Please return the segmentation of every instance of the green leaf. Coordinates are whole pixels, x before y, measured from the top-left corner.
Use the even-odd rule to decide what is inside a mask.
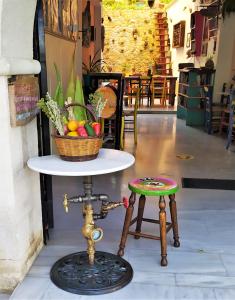
[[[75,94],[75,79],[74,70],[75,54],[75,48],[74,50],[71,63],[70,79],[67,87],[66,95],[66,99],[68,99],[68,97],[71,97],[73,101],[74,100]]]
[[[61,76],[57,66],[55,62],[54,64],[55,72],[56,74],[57,84],[54,96],[53,98],[55,102],[56,101],[59,107],[63,107],[64,105],[63,86],[62,88],[62,85]]]
[[[82,104],[80,105],[85,105],[83,90],[81,81],[79,77],[77,76],[75,92],[75,97],[74,99],[75,103]],[[75,107],[74,106],[74,111],[75,119],[78,120],[87,120],[86,110],[83,108],[79,106]]]

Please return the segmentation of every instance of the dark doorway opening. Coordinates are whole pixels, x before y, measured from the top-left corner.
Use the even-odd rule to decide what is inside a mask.
[[[35,14],[34,31],[33,41],[34,53],[34,59],[38,60],[41,64],[41,71],[38,76],[40,91],[40,97],[44,97],[48,91],[47,80],[46,58],[45,47],[44,21],[43,16],[42,1],[38,0]],[[46,242],[49,237],[49,228],[54,228],[53,207],[52,182],[52,177],[44,174],[40,174],[41,199],[42,207],[42,214],[43,230],[44,242],[46,245]],[[47,117],[41,112],[37,117],[38,141],[38,150],[39,156],[47,155],[51,155],[50,139],[50,135],[49,122]]]

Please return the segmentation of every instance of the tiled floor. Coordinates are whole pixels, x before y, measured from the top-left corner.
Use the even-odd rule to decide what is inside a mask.
[[[172,233],[168,233],[168,267],[160,267],[160,245],[158,241],[128,238],[125,257],[131,264],[134,270],[134,278],[128,286],[114,293],[98,296],[81,296],[65,292],[57,288],[49,279],[49,272],[52,265],[57,259],[67,254],[86,249],[85,242],[82,237],[80,230],[82,222],[81,211],[79,205],[72,206],[68,215],[64,213],[62,205],[62,195],[66,192],[71,196],[79,193],[81,186],[81,179],[74,178],[54,177],[54,208],[55,228],[51,233],[50,241],[42,251],[24,280],[16,289],[10,298],[15,300],[42,299],[54,300],[65,299],[97,300],[114,299],[123,300],[128,299],[169,300],[182,299],[199,300],[204,299],[235,300],[235,202],[234,191],[181,189],[177,194],[177,200],[181,247],[176,249],[172,245]],[[134,150],[132,134],[128,135],[126,139],[126,150],[135,154],[136,162],[134,166],[125,171],[103,176],[94,177],[95,193],[104,192],[110,194],[114,200],[118,200],[124,195],[129,195],[127,184],[129,179],[141,176],[153,176],[159,174],[174,178],[180,183],[182,177],[193,177],[235,179],[235,152],[225,150],[225,142],[221,137],[210,136],[196,128],[186,127],[184,121],[176,119],[175,115],[139,115],[139,134],[138,147]],[[104,230],[104,239],[96,245],[97,250],[104,250],[109,252],[116,253],[118,246],[125,212],[122,207],[110,212],[106,219],[97,222]],[[153,217],[158,215],[157,201],[152,198],[147,198],[146,216]],[[182,153],[194,155],[194,160],[178,160],[175,155]],[[153,224],[145,224],[144,228],[151,233],[158,231]]]

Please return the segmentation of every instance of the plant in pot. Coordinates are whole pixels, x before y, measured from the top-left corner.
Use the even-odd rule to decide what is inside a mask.
[[[103,59],[98,57],[98,55],[101,50],[99,50],[94,54],[94,58],[93,56],[92,60],[90,56],[88,64],[85,64],[83,61],[82,67],[83,65],[83,70],[85,73],[86,74],[97,72],[100,72],[105,71],[105,67],[106,63]]]
[[[213,56],[209,56],[206,61],[205,63],[205,67],[210,70],[214,70],[214,65]]]
[[[97,54],[99,54],[101,50],[99,50],[94,54],[93,58],[89,57],[89,61],[86,65],[83,61],[82,68],[83,66],[83,76],[84,88],[84,92],[86,96],[86,101],[87,99],[87,95],[89,95],[95,88],[95,86],[92,86],[92,82],[90,79],[90,73],[97,73],[104,72],[106,71],[105,67],[107,66],[106,62]]]
[[[235,1],[233,0],[223,0],[222,7],[222,13],[223,19],[224,19],[232,13],[235,13]]]

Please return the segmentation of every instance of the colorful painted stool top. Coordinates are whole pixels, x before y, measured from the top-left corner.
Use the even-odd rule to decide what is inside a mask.
[[[149,196],[161,196],[174,194],[180,189],[175,181],[169,178],[157,177],[151,178],[153,177],[144,177],[146,178],[141,178],[135,179],[130,182],[129,183],[129,189],[133,192],[144,195]]]

